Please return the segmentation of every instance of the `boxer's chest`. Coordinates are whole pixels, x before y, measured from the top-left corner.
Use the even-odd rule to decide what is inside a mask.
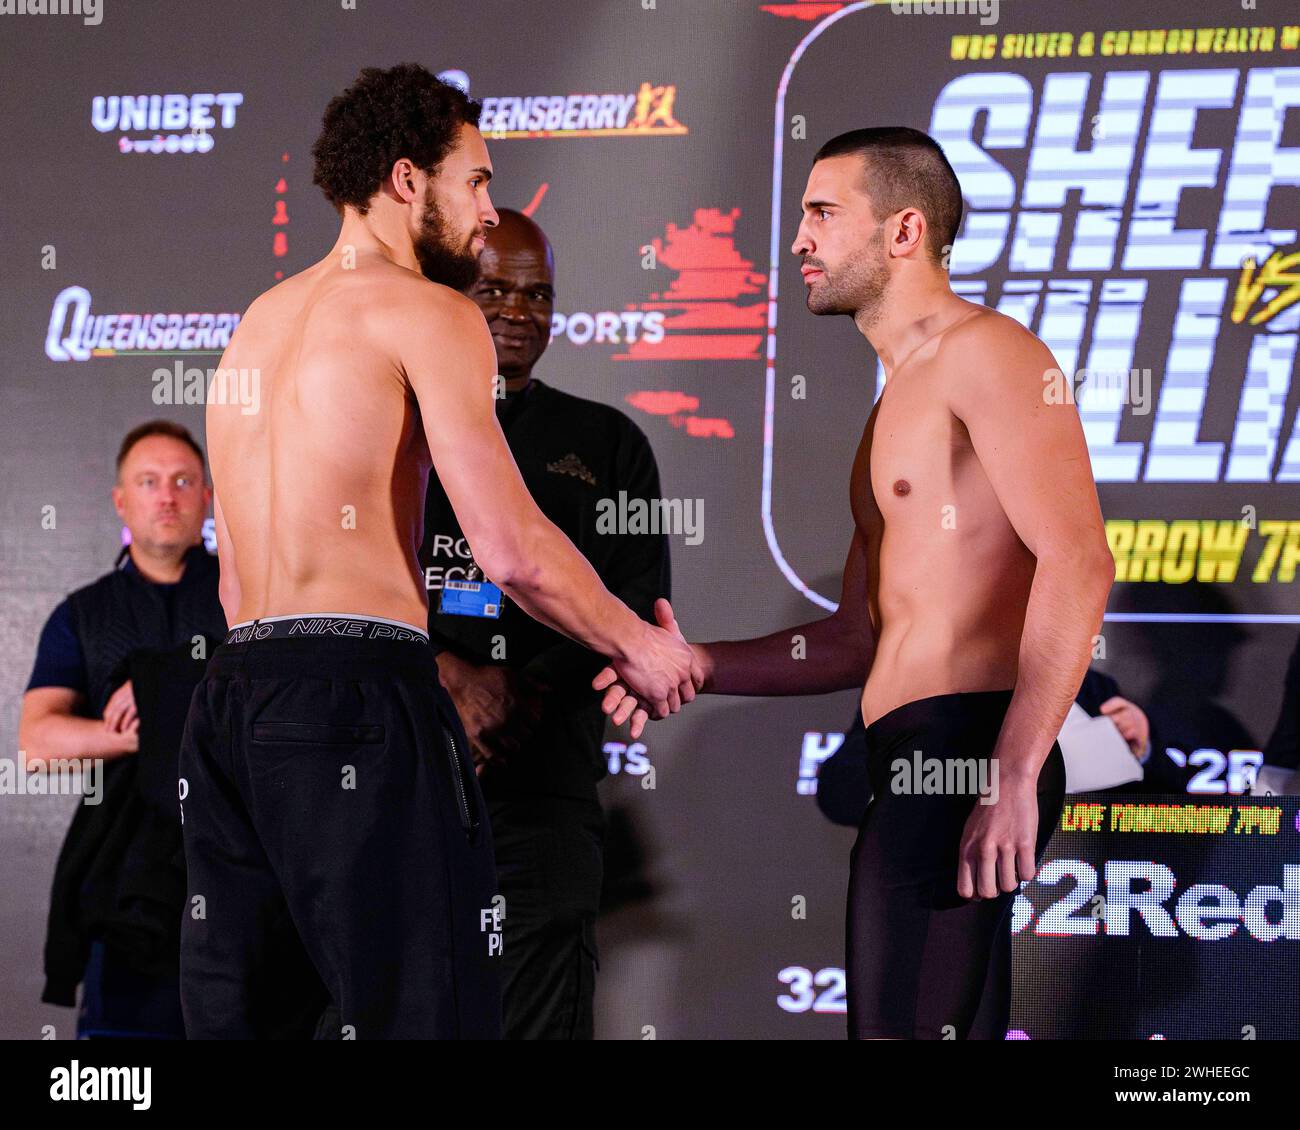
[[[868,476],[873,499],[885,521],[939,521],[946,507],[959,503],[968,462],[974,453],[965,427],[950,410],[940,375],[930,367],[918,365],[888,382],[877,407],[871,441]]]

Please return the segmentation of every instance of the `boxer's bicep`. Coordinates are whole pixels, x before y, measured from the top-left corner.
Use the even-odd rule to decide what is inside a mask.
[[[525,554],[526,536],[541,516],[522,479],[495,415],[496,354],[481,314],[469,299],[448,295],[428,304],[419,316],[403,319],[396,340],[400,363],[418,403],[433,466],[478,564],[494,580],[510,573]]]
[[[1076,406],[1053,385],[1056,366],[1049,349],[1027,334],[995,326],[970,333],[954,363],[952,409],[965,426],[977,457],[1009,522],[1025,546],[1037,557],[1062,555],[1085,560],[1089,550],[1108,555],[1097,493],[1084,434]]]

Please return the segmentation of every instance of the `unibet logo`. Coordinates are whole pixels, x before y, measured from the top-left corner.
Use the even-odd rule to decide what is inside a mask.
[[[214,147],[210,130],[234,128],[238,109],[243,104],[243,94],[236,92],[217,93],[130,95],[99,95],[92,99],[91,125],[100,133],[142,131],[149,135],[141,138],[119,137],[118,146],[121,153],[206,153]]]

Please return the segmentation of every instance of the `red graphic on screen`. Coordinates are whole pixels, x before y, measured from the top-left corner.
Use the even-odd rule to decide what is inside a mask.
[[[534,195],[530,201],[525,207],[520,210],[522,214],[531,218],[538,207],[547,191],[549,186],[548,182],[542,182]]]
[[[729,421],[724,418],[709,418],[692,416],[684,418],[687,435],[697,438],[717,437],[727,439],[734,438],[734,430]]]
[[[686,434],[694,438],[734,438],[734,430],[730,422],[724,418],[713,418],[697,416],[693,413],[699,406],[699,398],[684,392],[673,390],[643,390],[627,395],[624,400],[631,406],[652,415],[665,417],[671,426],[685,430]]]
[[[272,225],[283,229],[289,222],[286,203],[284,196],[287,190],[287,179],[282,175],[275,186],[276,199]],[[272,248],[274,257],[278,259],[286,256],[288,251],[287,231],[281,230],[274,233]],[[284,277],[283,270],[278,269],[274,273],[275,279],[280,280]],[[289,153],[283,152],[281,159],[282,164],[288,164]]]
[[[693,222],[685,228],[668,222],[664,236],[651,241],[658,270],[669,269],[674,275],[665,291],[650,295],[650,301],[627,307],[645,312],[663,312],[664,338],[652,343],[641,338],[628,344],[627,352],[613,355],[613,360],[759,360],[766,314],[765,277],[735,247],[735,232],[740,210],[696,209]],[[754,295],[754,302],[738,302]]]
[[[780,17],[811,21],[838,11],[846,6],[846,2],[824,2],[824,0],[791,0],[791,2],[761,5],[761,10]]]
[[[614,355],[615,360],[667,359],[672,360],[757,359],[762,333],[740,335],[724,331],[765,328],[764,300],[739,306],[734,299],[762,293],[765,279],[735,248],[733,239],[739,208],[724,215],[717,209],[697,209],[693,224],[685,229],[669,222],[664,238],[652,240],[657,267],[673,269],[674,275],[667,289],[639,306],[629,303],[626,309],[663,312],[664,337],[656,343],[628,342],[628,353]],[[699,397],[677,390],[642,390],[627,395],[624,401],[637,410],[664,419],[693,438],[734,438],[734,429],[727,419],[694,415],[700,404]],[[543,181],[523,212],[532,217],[547,192],[548,184]]]
[[[683,392],[675,391],[655,391],[645,390],[628,395],[625,399],[632,406],[653,415],[671,415],[689,411],[693,412],[699,405],[699,399]]]

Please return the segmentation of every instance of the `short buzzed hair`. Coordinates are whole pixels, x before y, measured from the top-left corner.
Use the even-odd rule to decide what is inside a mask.
[[[924,132],[908,127],[870,127],[846,132],[831,139],[817,151],[813,162],[837,156],[856,155],[863,160],[874,217],[878,221],[907,207],[915,207],[925,216],[928,227],[928,247],[934,260],[941,263],[955,241],[963,213],[962,193],[957,177],[938,143]]]
[[[169,420],[157,419],[140,424],[127,433],[120,446],[116,462],[116,470],[120,474],[122,465],[132,449],[142,440],[151,436],[166,436],[189,446],[198,458],[206,480],[207,469],[205,456],[203,451],[188,429]]]

